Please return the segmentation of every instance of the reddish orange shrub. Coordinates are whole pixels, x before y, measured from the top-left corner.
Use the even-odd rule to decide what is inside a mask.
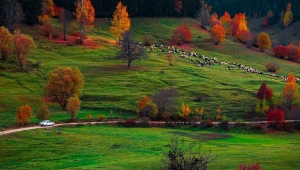
[[[172,40],[172,41],[178,45],[182,45],[182,44],[190,41],[192,37],[192,36],[191,32],[189,28],[186,24],[182,24],[180,25],[176,28],[177,29],[173,31]]]
[[[30,106],[31,105],[24,105],[26,106],[22,106],[18,108],[17,109],[16,116],[16,120],[17,124],[21,125],[22,126],[26,125],[29,121],[29,120],[32,116],[32,112],[33,112]]]
[[[251,165],[247,164],[249,165],[241,164],[239,165],[238,170],[261,170],[262,168],[261,166],[260,168],[260,163],[256,163],[254,164],[249,164]]]
[[[216,44],[219,44],[220,42],[224,42],[226,36],[226,32],[223,26],[219,24],[215,24],[212,29],[211,33],[211,37],[212,41]]]
[[[281,128],[284,122],[284,112],[279,108],[275,109],[272,109],[269,111],[267,116],[266,119],[268,123],[268,125],[274,127],[278,129],[282,129]]]
[[[288,47],[281,45],[279,45],[273,48],[273,53],[276,54],[274,55],[282,58],[290,56],[290,49]]]

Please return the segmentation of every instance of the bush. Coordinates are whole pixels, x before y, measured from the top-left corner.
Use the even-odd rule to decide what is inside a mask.
[[[47,23],[48,24],[44,24],[41,29],[42,35],[50,38],[58,38],[60,34],[60,31],[59,30],[54,28],[51,24]]]
[[[218,128],[219,127],[225,130],[229,130],[229,122],[226,120],[221,122],[218,124]]]
[[[177,44],[178,45],[182,45],[182,44],[190,41],[192,37],[191,31],[190,30],[188,26],[184,24],[182,24],[178,26],[173,32],[172,38],[172,42]]]
[[[210,152],[206,153],[204,153],[200,152],[201,146],[199,143],[198,149],[195,153],[195,151],[194,147],[196,146],[196,142],[189,143],[186,147],[186,145],[183,140],[179,140],[177,136],[174,136],[174,137],[170,139],[170,143],[167,145],[168,149],[168,150],[165,154],[164,152],[164,157],[161,161],[166,165],[166,169],[183,170],[204,170],[208,168],[208,164],[212,162],[214,160]]]
[[[126,120],[123,124],[123,126],[130,127],[136,127],[137,125],[136,121],[133,119],[130,119]]]
[[[88,114],[87,115],[87,120],[90,121],[92,117],[92,115]]]
[[[209,120],[203,121],[201,123],[201,127],[205,128],[209,128],[213,126],[213,124],[212,120],[208,119]]]
[[[275,109],[271,109],[268,113],[268,114],[266,118],[267,121],[269,126],[272,127],[273,127],[279,130],[280,128],[281,130],[283,123],[284,125],[284,112],[279,108]]]
[[[150,46],[154,44],[155,44],[156,40],[153,36],[146,34],[144,35],[143,35],[142,39],[142,43],[146,46]]]
[[[44,120],[48,119],[49,111],[48,107],[46,105],[42,105],[39,109],[37,114],[36,117],[40,120]]]
[[[27,123],[28,125],[29,120],[32,116],[32,112],[33,112],[30,106],[31,105],[24,105],[26,106],[22,106],[18,108],[17,109],[16,116],[16,120],[17,124],[21,125],[22,126],[26,125]]]
[[[97,121],[103,122],[105,118],[105,117],[102,113],[101,115],[97,117]]]
[[[257,163],[253,164],[249,164],[251,165],[247,164],[249,165],[241,164],[238,166],[238,170],[261,170],[262,168],[261,166],[260,168],[260,163]]]
[[[277,63],[272,62],[268,62],[268,64],[267,62],[265,66],[266,68],[269,72],[277,72],[278,69],[279,71],[280,67]]]

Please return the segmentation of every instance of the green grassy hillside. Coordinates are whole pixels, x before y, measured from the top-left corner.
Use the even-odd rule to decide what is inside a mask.
[[[297,133],[267,134],[221,133],[206,131],[196,128],[183,128],[177,129],[167,128],[128,128],[104,126],[87,126],[79,127],[63,127],[59,129],[55,128],[48,130],[43,129],[21,132],[0,136],[1,155],[0,164],[2,169],[39,169],[42,167],[45,169],[162,169],[162,163],[163,153],[167,152],[168,148],[166,147],[171,137],[176,134],[187,143],[200,139],[204,140],[201,151],[206,152],[210,150],[215,159],[209,166],[209,169],[236,169],[240,163],[249,164],[260,162],[262,169],[285,170],[299,169],[299,141],[300,135]]]
[[[189,105],[192,109],[204,107],[206,115],[216,114],[216,108],[220,107],[223,113],[231,119],[240,119],[246,111],[251,111],[255,99],[255,95],[260,85],[264,81],[275,91],[275,95],[280,95],[285,85],[280,79],[258,74],[245,73],[241,70],[228,71],[226,66],[214,65],[210,67],[198,67],[196,63],[192,63],[182,58],[173,66],[168,66],[168,61],[164,59],[166,52],[157,52],[149,53],[149,59],[140,61],[132,61],[132,68],[127,68],[125,62],[113,59],[119,49],[109,31],[110,19],[99,19],[89,37],[87,42],[88,46],[69,46],[65,44],[58,44],[56,40],[50,40],[39,35],[38,27],[25,27],[22,31],[33,36],[38,48],[28,57],[29,63],[41,62],[41,66],[25,73],[18,72],[15,61],[11,60],[7,63],[0,62],[0,127],[5,127],[14,124],[14,120],[16,108],[22,105],[31,104],[35,114],[40,105],[44,102],[43,98],[44,94],[43,89],[45,85],[48,72],[59,66],[78,67],[84,75],[85,82],[82,98],[82,108],[78,115],[79,118],[86,118],[87,114],[97,115],[104,114],[108,115],[111,109],[116,116],[119,112],[126,113],[135,113],[138,99],[146,95],[150,96],[159,88],[175,87],[180,93],[180,103],[184,102]],[[265,72],[265,63],[272,61],[278,63],[281,68],[277,74],[284,76],[292,72],[296,77],[300,77],[299,64],[274,58],[270,52],[261,53],[257,50],[248,49],[243,45],[236,42],[229,38],[223,43],[218,45],[211,44],[209,34],[199,28],[196,20],[190,19],[155,18],[135,18],[131,20],[132,25],[131,29],[137,40],[141,40],[142,34],[149,34],[156,38],[158,44],[170,45],[170,39],[173,31],[181,22],[188,23],[193,35],[191,42],[180,47],[209,57],[217,57],[219,61],[234,62],[244,64]],[[48,103],[51,119],[58,120],[69,118],[68,114],[55,104]],[[204,96],[204,101],[196,102],[192,100],[198,95]],[[34,117],[30,122],[37,122]]]

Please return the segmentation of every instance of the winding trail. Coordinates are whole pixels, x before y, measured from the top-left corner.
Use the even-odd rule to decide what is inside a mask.
[[[56,124],[52,126],[35,126],[18,128],[14,129],[10,129],[2,131],[0,131],[0,136],[2,135],[9,134],[17,132],[30,130],[48,128],[57,127],[71,125],[78,125],[97,124],[116,124],[119,122],[124,122],[124,120],[120,121],[121,120],[116,120],[114,121],[96,122],[82,122],[70,123],[66,123]],[[167,122],[163,121],[149,121],[150,125],[153,126],[160,126],[166,124]],[[266,121],[258,121],[254,122],[242,122],[245,124],[265,124],[268,122]],[[168,122],[169,123],[180,124],[184,124],[188,122]],[[295,122],[300,121],[300,120],[285,120],[285,122]],[[213,122],[213,125],[217,125],[221,122]],[[229,124],[236,124],[236,122],[229,122]],[[202,122],[195,122],[193,123],[199,124]],[[138,123],[141,121],[135,121]]]

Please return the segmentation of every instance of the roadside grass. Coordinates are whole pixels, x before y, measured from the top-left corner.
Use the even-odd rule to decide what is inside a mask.
[[[184,127],[180,128],[126,128],[114,126],[102,125],[86,125],[88,126],[56,127],[54,128],[26,131],[5,135],[0,137],[1,157],[0,161],[1,169],[38,169],[41,167],[48,169],[154,169],[161,169],[162,163],[163,153],[167,151],[167,145],[171,137],[176,134],[187,143],[191,142],[197,139],[203,139],[201,152],[211,151],[216,160],[210,164],[209,169],[236,169],[239,164],[244,163],[246,164],[259,162],[264,169],[300,169],[298,162],[300,145],[299,146],[300,133],[294,133],[260,134],[250,133],[246,134],[240,133],[230,133]]]
[[[0,83],[1,87],[0,92],[0,129],[14,124],[16,107],[27,104],[32,106],[35,115],[39,106],[43,103],[42,99],[45,94],[43,90],[47,80],[48,72],[58,67],[64,67],[79,68],[84,75],[85,83],[83,90],[82,103],[82,108],[77,117],[84,120],[87,114],[91,113],[93,117],[102,114],[107,115],[111,109],[116,113],[122,112],[124,117],[134,117],[137,106],[138,99],[145,95],[152,96],[157,89],[173,87],[179,92],[178,110],[182,102],[188,104],[192,110],[203,107],[207,116],[214,117],[217,108],[221,108],[222,112],[230,119],[242,119],[245,112],[252,112],[255,104],[255,95],[261,83],[265,81],[267,85],[274,89],[276,96],[280,96],[285,84],[277,78],[255,74],[245,73],[241,70],[228,71],[227,65],[221,66],[217,65],[201,68],[176,54],[180,60],[173,66],[168,66],[168,61],[163,58],[168,52],[150,52],[148,59],[140,61],[133,61],[131,69],[126,67],[126,62],[114,59],[119,49],[114,42],[115,38],[109,33],[110,19],[98,19],[92,32],[90,32],[88,41],[96,43],[96,46],[85,46],[58,44],[53,41],[39,35],[38,27],[24,27],[22,31],[33,36],[38,47],[31,56],[28,56],[29,65],[36,62],[41,62],[40,68],[34,68],[28,72],[19,72],[16,61],[11,59],[6,63],[0,62]],[[198,53],[210,57],[217,57],[221,61],[240,63],[260,70],[265,72],[265,63],[272,61],[279,63],[281,68],[277,74],[284,76],[292,72],[296,77],[300,77],[299,64],[275,58],[268,52],[262,53],[257,50],[250,50],[228,37],[223,44],[217,45],[210,43],[210,37],[207,31],[200,30],[196,20],[187,18],[182,19],[172,18],[133,18],[131,28],[137,40],[141,40],[143,34],[149,34],[157,38],[157,44],[171,45],[170,41],[173,30],[181,23],[187,23],[192,31],[193,37],[190,43],[178,48],[189,48]],[[58,121],[68,119],[68,114],[55,104],[47,103],[51,111],[51,119]],[[198,94],[204,96],[204,100],[200,102],[193,101]],[[30,122],[38,122],[34,117]],[[294,103],[299,104],[299,99]]]

